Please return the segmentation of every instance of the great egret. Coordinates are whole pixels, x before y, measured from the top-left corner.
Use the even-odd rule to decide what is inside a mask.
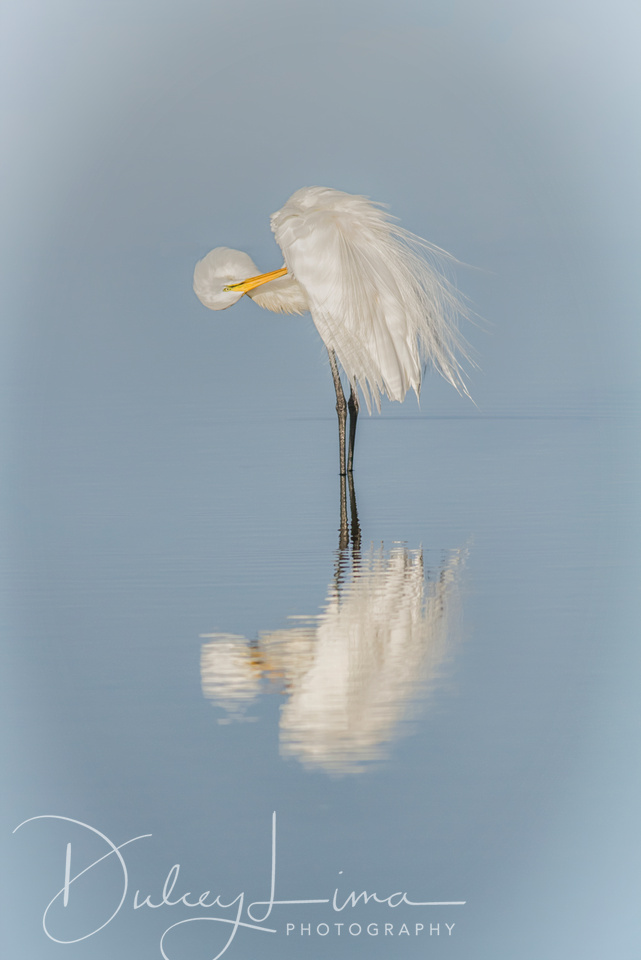
[[[357,384],[371,413],[371,399],[380,411],[380,395],[402,402],[411,387],[419,397],[423,370],[429,361],[461,393],[468,394],[458,356],[466,357],[464,343],[457,329],[458,315],[464,313],[457,292],[443,273],[442,264],[450,255],[402,228],[380,206],[365,197],[319,186],[299,189],[271,219],[271,226],[285,259],[283,268],[261,275],[250,257],[243,252],[219,246],[196,264],[193,289],[202,303],[212,310],[226,309],[246,293],[260,306],[272,311],[301,314],[308,309],[328,352],[335,389],[339,431],[341,477],[352,472],[356,425],[359,408]],[[346,404],[337,363],[345,370],[351,390]],[[347,457],[345,448],[348,409],[350,424]]]

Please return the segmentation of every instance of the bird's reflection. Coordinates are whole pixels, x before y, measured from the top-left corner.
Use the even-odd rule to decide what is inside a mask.
[[[402,733],[419,697],[437,680],[450,645],[452,625],[458,610],[458,584],[465,551],[454,551],[432,575],[424,570],[423,550],[411,550],[403,543],[362,548],[353,484],[349,483],[351,526],[347,525],[347,484],[341,483],[341,528],[334,579],[330,582],[323,610],[317,616],[291,618],[298,621],[292,628],[260,633],[254,641],[231,634],[210,634],[203,638],[201,669],[203,693],[225,711],[223,722],[248,718],[248,707],[262,693],[270,690],[285,695],[280,714],[280,752],[310,767],[334,773],[357,773],[386,756],[389,746]]]

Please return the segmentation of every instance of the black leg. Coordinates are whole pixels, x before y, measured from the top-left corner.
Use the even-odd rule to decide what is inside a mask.
[[[347,463],[347,470],[350,475],[353,470],[354,449],[357,419],[359,410],[359,404],[357,392],[352,383],[348,404],[349,416],[349,443]]]
[[[336,397],[336,409],[338,417],[340,456],[340,474],[342,478],[346,475],[346,459],[345,455],[346,437],[347,407],[341,381],[335,354],[333,350],[328,349],[329,360],[335,387]]]
[[[340,548],[345,549],[349,542],[347,506],[346,472],[345,461],[347,408],[335,354],[333,350],[328,349],[329,358],[336,394],[336,408],[338,419],[340,455]]]

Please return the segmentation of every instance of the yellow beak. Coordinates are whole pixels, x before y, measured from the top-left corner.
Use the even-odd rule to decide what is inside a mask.
[[[265,283],[283,276],[287,273],[287,267],[283,267],[277,270],[253,277],[241,282],[229,285],[224,288],[225,291],[232,291],[245,293]]]

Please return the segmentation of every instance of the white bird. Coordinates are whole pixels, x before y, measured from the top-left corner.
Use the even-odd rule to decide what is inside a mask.
[[[371,398],[380,411],[380,395],[402,402],[411,387],[419,397],[424,368],[430,362],[459,392],[468,395],[459,357],[467,358],[464,342],[457,329],[458,316],[466,314],[457,292],[443,272],[443,262],[451,257],[439,248],[401,228],[380,205],[367,198],[320,186],[299,189],[271,219],[271,227],[285,259],[283,268],[261,275],[250,257],[243,252],[219,246],[195,265],[194,291],[206,308],[224,310],[246,293],[260,306],[275,312],[303,314],[308,309],[328,352],[335,387],[339,425],[340,474],[352,473],[356,423],[359,409],[358,386],[371,413]],[[348,404],[345,400],[337,363],[344,369],[351,388]],[[347,409],[350,415],[349,446],[345,460]]]

